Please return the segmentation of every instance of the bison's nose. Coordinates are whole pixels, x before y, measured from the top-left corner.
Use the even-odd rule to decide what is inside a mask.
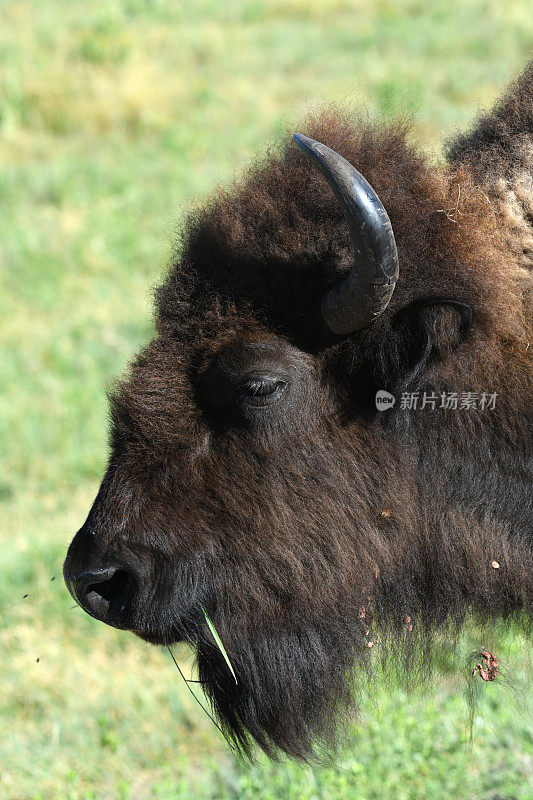
[[[99,569],[85,569],[74,575],[65,570],[65,579],[70,592],[74,598],[88,614],[99,620],[116,627],[124,627],[124,613],[133,593],[135,582],[131,572],[121,567],[107,566]]]

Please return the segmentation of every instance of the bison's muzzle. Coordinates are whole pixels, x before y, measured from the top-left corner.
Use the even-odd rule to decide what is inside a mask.
[[[73,540],[64,564],[63,572],[65,581],[70,593],[76,602],[91,616],[116,628],[129,628],[128,621],[139,582],[139,577],[132,565],[124,563],[123,559],[108,559],[97,553],[93,547],[90,535],[86,534],[82,529]]]

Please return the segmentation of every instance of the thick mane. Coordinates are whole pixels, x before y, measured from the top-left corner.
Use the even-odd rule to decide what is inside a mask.
[[[470,132],[457,137],[448,147],[448,155],[452,165],[465,166],[471,171],[479,185],[483,187],[496,211],[505,234],[508,251],[513,254],[513,260],[525,273],[522,277],[524,289],[530,295],[533,278],[533,61],[516,82],[510,86],[492,112],[480,116]]]
[[[450,161],[468,165],[479,182],[489,186],[500,178],[510,179],[518,174],[531,173],[533,166],[533,61],[517,80],[509,86],[495,107],[488,113],[481,114],[473,126],[470,132],[459,135],[447,148]]]

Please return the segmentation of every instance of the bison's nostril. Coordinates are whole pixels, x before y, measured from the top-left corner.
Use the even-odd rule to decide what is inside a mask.
[[[135,583],[130,572],[121,568],[108,567],[94,570],[84,570],[73,577],[66,571],[66,581],[71,593],[83,608],[93,617],[116,627],[121,627],[125,624],[124,617],[126,607],[131,596],[135,590]]]
[[[110,604],[118,600],[125,599],[126,592],[129,582],[129,574],[124,570],[117,570],[112,577],[102,582],[93,583],[89,584],[85,590],[85,594],[88,600],[91,594],[102,599]]]

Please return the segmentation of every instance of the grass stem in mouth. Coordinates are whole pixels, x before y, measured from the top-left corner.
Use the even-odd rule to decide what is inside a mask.
[[[229,658],[218,634],[213,623],[209,617],[204,607],[202,605],[201,607],[208,626],[219,649],[230,670],[232,674],[236,684],[238,683],[237,678]]]

